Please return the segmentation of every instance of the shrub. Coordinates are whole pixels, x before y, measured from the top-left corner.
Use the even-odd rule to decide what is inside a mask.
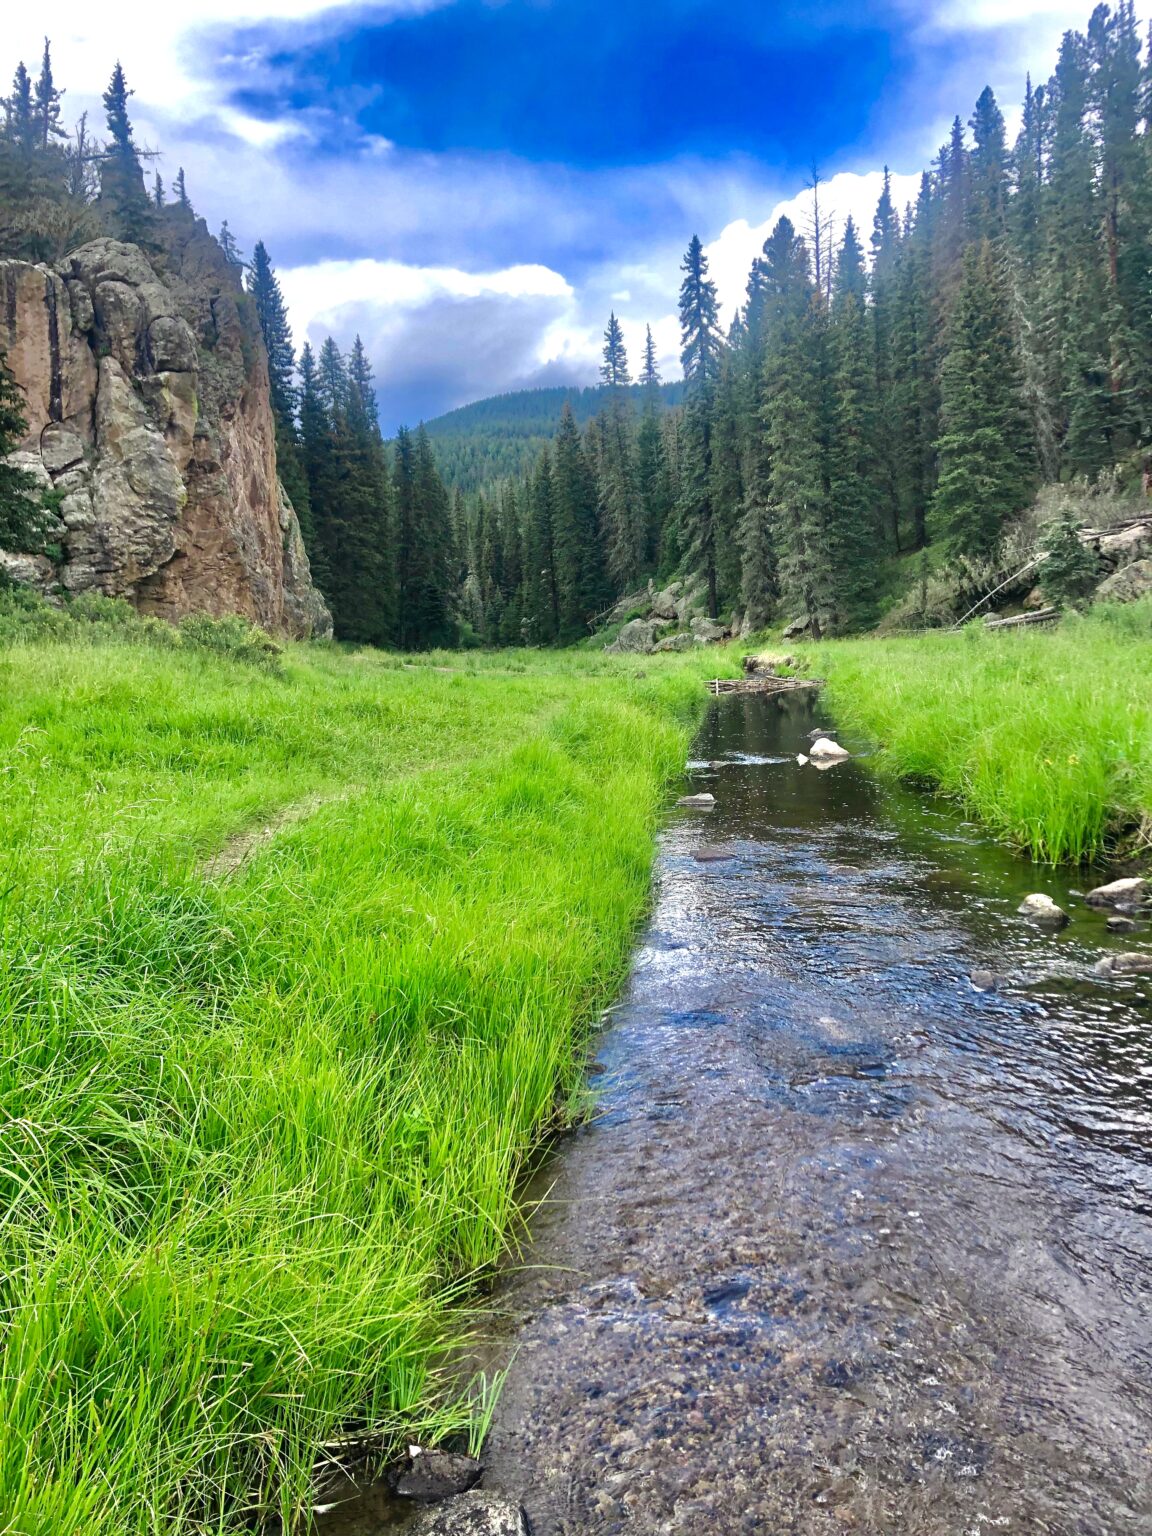
[[[203,614],[189,615],[179,623],[179,631],[184,643],[272,671],[280,670],[283,649],[266,632],[235,614],[216,618]]]

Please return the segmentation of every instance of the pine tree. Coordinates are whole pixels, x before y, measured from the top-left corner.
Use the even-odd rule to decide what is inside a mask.
[[[1004,118],[990,87],[986,87],[978,99],[970,124],[973,134],[973,148],[969,157],[971,206],[970,221],[971,231],[976,238],[998,239],[1005,233],[1008,203],[1008,159]]]
[[[617,390],[628,387],[632,383],[628,363],[627,354],[622,332],[618,319],[612,312],[604,338],[603,360],[600,372],[601,380],[604,386],[613,390]]]
[[[1007,520],[1025,506],[1035,487],[1034,455],[1022,399],[1017,354],[1003,267],[989,241],[966,251],[961,279],[948,325],[947,350],[942,364],[938,483],[933,504],[933,520],[952,555],[986,557],[995,553]]]
[[[66,196],[78,204],[87,204],[96,198],[99,188],[96,163],[100,155],[100,148],[88,134],[87,113],[83,112],[80,116],[71,139],[64,151],[64,187]]]
[[[271,403],[278,422],[284,429],[291,429],[294,422],[297,401],[294,383],[295,357],[287,310],[278,279],[263,241],[258,241],[255,246],[251,265],[248,270],[248,291],[253,299],[268,358]]]
[[[847,220],[837,261],[837,286],[829,329],[829,357],[831,392],[828,400],[827,509],[827,543],[822,553],[832,564],[833,620],[838,628],[856,627],[872,618],[877,588],[877,528],[875,514],[878,473],[875,368],[872,346],[873,337],[866,310],[866,282],[862,251],[852,219]]]
[[[165,187],[159,171],[156,171],[154,175],[153,190],[153,199],[154,205],[158,208],[163,208],[165,205]]]
[[[43,152],[53,148],[56,141],[66,139],[68,134],[60,124],[62,92],[55,87],[51,61],[49,40],[45,38],[41,69],[35,88],[33,110],[33,118],[37,142]]]
[[[636,437],[636,483],[643,529],[643,566],[651,571],[659,560],[664,525],[671,511],[667,494],[667,475],[664,460],[664,445],[660,417],[660,376],[651,326],[647,326],[644,359],[641,375],[643,390],[642,414]]]
[[[718,587],[716,533],[713,501],[712,414],[723,345],[718,326],[718,304],[716,286],[709,276],[707,258],[698,236],[693,236],[681,268],[685,275],[680,291],[681,361],[687,390],[681,435],[681,491],[678,519],[686,557],[706,580],[709,615],[714,618],[718,615]]]
[[[19,149],[26,163],[30,162],[38,140],[37,126],[33,104],[33,89],[31,80],[24,63],[20,60],[14,75],[12,93],[4,102],[5,114],[5,138]]]
[[[139,155],[133,137],[128,111],[128,99],[134,93],[128,89],[121,65],[117,62],[108,88],[103,96],[110,139],[100,164],[100,187],[99,202],[120,239],[155,249],[154,210],[145,190]]]
[[[605,607],[609,596],[604,574],[598,526],[596,486],[570,406],[566,404],[555,440],[552,482],[553,542],[559,624],[557,637],[566,642],[586,636],[589,622]]]
[[[551,454],[546,448],[539,458],[530,486],[525,544],[525,621],[529,643],[552,644],[559,638],[561,623],[554,531],[555,513]]]
[[[194,211],[187,192],[184,167],[180,166],[173,185],[176,201],[176,206],[183,211],[190,214]]]
[[[222,251],[227,262],[239,271],[244,269],[246,262],[229,227],[228,221],[224,220],[217,238]],[[265,341],[267,346],[267,335]]]

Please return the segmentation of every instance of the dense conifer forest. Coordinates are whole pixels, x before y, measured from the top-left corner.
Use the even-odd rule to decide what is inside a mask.
[[[385,443],[377,417],[371,363],[359,339],[295,351],[273,263],[261,243],[246,264],[225,224],[219,237],[255,304],[267,344],[283,481],[300,515],[319,583],[331,602],[340,638],[417,647],[457,640],[498,644],[570,644],[649,579],[694,578],[713,613],[751,628],[800,617],[817,637],[869,627],[895,595],[941,568],[991,570],[1008,529],[1046,482],[1145,484],[1152,423],[1152,68],[1130,2],[1095,9],[1084,32],[1067,32],[1051,79],[1025,88],[1021,129],[1012,145],[994,93],[986,88],[967,119],[957,116],[911,207],[896,207],[887,178],[870,228],[832,231],[816,206],[805,230],[781,218],[752,267],[740,312],[725,326],[700,238],[691,239],[681,269],[682,386],[661,380],[650,330],[643,358],[629,359],[615,315],[606,324],[600,388],[502,396]],[[37,80],[18,66],[0,137],[0,253],[50,261],[102,231],[159,251],[164,216],[193,214],[182,169],[169,199],[157,174],[148,196],[119,65],[104,97],[107,139],[97,142],[83,120],[67,135],[47,46]]]

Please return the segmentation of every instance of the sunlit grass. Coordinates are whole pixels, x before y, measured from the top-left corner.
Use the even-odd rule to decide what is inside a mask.
[[[1066,616],[1058,629],[987,633],[978,623],[961,632],[833,643],[807,649],[811,665],[828,679],[827,703],[844,728],[859,730],[881,747],[877,763],[900,776],[927,781],[959,799],[1001,839],[1046,862],[1081,861],[1099,856],[1136,827],[1152,828],[1152,603]]]
[[[0,1330],[0,1503],[5,1529],[40,1536],[242,1530],[254,1510],[294,1517],[304,1505],[317,1447],[351,1429],[432,1434],[465,1421],[433,1374],[458,1292],[501,1255],[513,1222],[517,1174],[578,1089],[587,1032],[618,984],[647,895],[654,828],[704,701],[700,678],[732,667],[717,652],[648,662],[584,655],[392,657],[290,649],[280,677],[213,656],[45,641],[0,649],[0,1031]],[[222,878],[210,861],[228,840],[309,802]],[[492,1398],[484,1387],[473,1413],[482,1425]]]

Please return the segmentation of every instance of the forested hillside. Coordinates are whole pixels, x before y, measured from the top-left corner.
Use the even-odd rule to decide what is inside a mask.
[[[834,241],[818,216],[804,234],[781,218],[749,274],[745,304],[725,333],[704,249],[694,237],[685,258],[680,298],[686,401],[672,417],[633,402],[622,344],[612,325],[605,340],[605,406],[582,435],[571,413],[529,476],[499,496],[475,499],[469,519],[467,607],[473,624],[489,638],[573,639],[588,615],[653,574],[698,573],[714,614],[735,612],[747,628],[798,615],[818,636],[871,624],[894,586],[925,587],[944,561],[956,593],[988,591],[997,576],[1006,532],[1045,482],[1077,482],[1142,496],[1152,420],[1152,69],[1142,52],[1132,5],[1098,6],[1084,33],[1066,33],[1051,80],[1025,89],[1021,131],[1010,146],[1001,107],[987,88],[924,173],[915,206],[896,208],[886,183],[869,232],[847,225]]]
[[[471,493],[502,479],[519,477],[532,468],[558,428],[565,405],[569,405],[578,426],[586,427],[604,406],[601,387],[557,387],[518,391],[492,397],[456,409],[426,422],[443,478],[449,486]],[[660,397],[665,408],[679,405],[683,397],[683,384],[677,381],[660,385]],[[643,399],[641,386],[629,386],[634,405],[640,407]]]
[[[679,573],[701,584],[710,611],[750,627],[800,618],[816,637],[868,627],[893,600],[942,581],[958,598],[988,590],[1020,545],[1005,537],[1045,483],[1143,496],[1152,423],[1152,65],[1143,54],[1131,3],[1094,10],[1085,32],[1066,33],[1051,80],[1025,87],[1021,131],[1009,145],[1003,112],[987,88],[924,173],[915,205],[896,208],[887,181],[869,230],[832,230],[816,210],[806,231],[781,218],[749,273],[745,299],[732,325],[723,326],[703,244],[693,236],[680,271],[683,385],[661,381],[650,335],[636,378],[615,315],[607,323],[600,388],[525,392],[481,402],[385,445],[379,429],[371,364],[359,338],[295,354],[284,301],[263,245],[247,264],[224,225],[219,244],[245,275],[267,347],[282,479],[298,512],[314,568],[342,639],[416,647],[458,640],[552,645],[580,639],[621,596]],[[118,66],[105,98],[108,140],[96,143],[83,120],[66,135],[47,48],[37,83],[19,66],[0,138],[0,253],[52,259],[103,229],[150,247],[167,198],[158,174],[148,196],[127,110],[128,90]],[[1065,498],[1061,527],[1039,536],[1074,546],[1075,500]],[[183,170],[175,183],[175,206],[192,212]]]

